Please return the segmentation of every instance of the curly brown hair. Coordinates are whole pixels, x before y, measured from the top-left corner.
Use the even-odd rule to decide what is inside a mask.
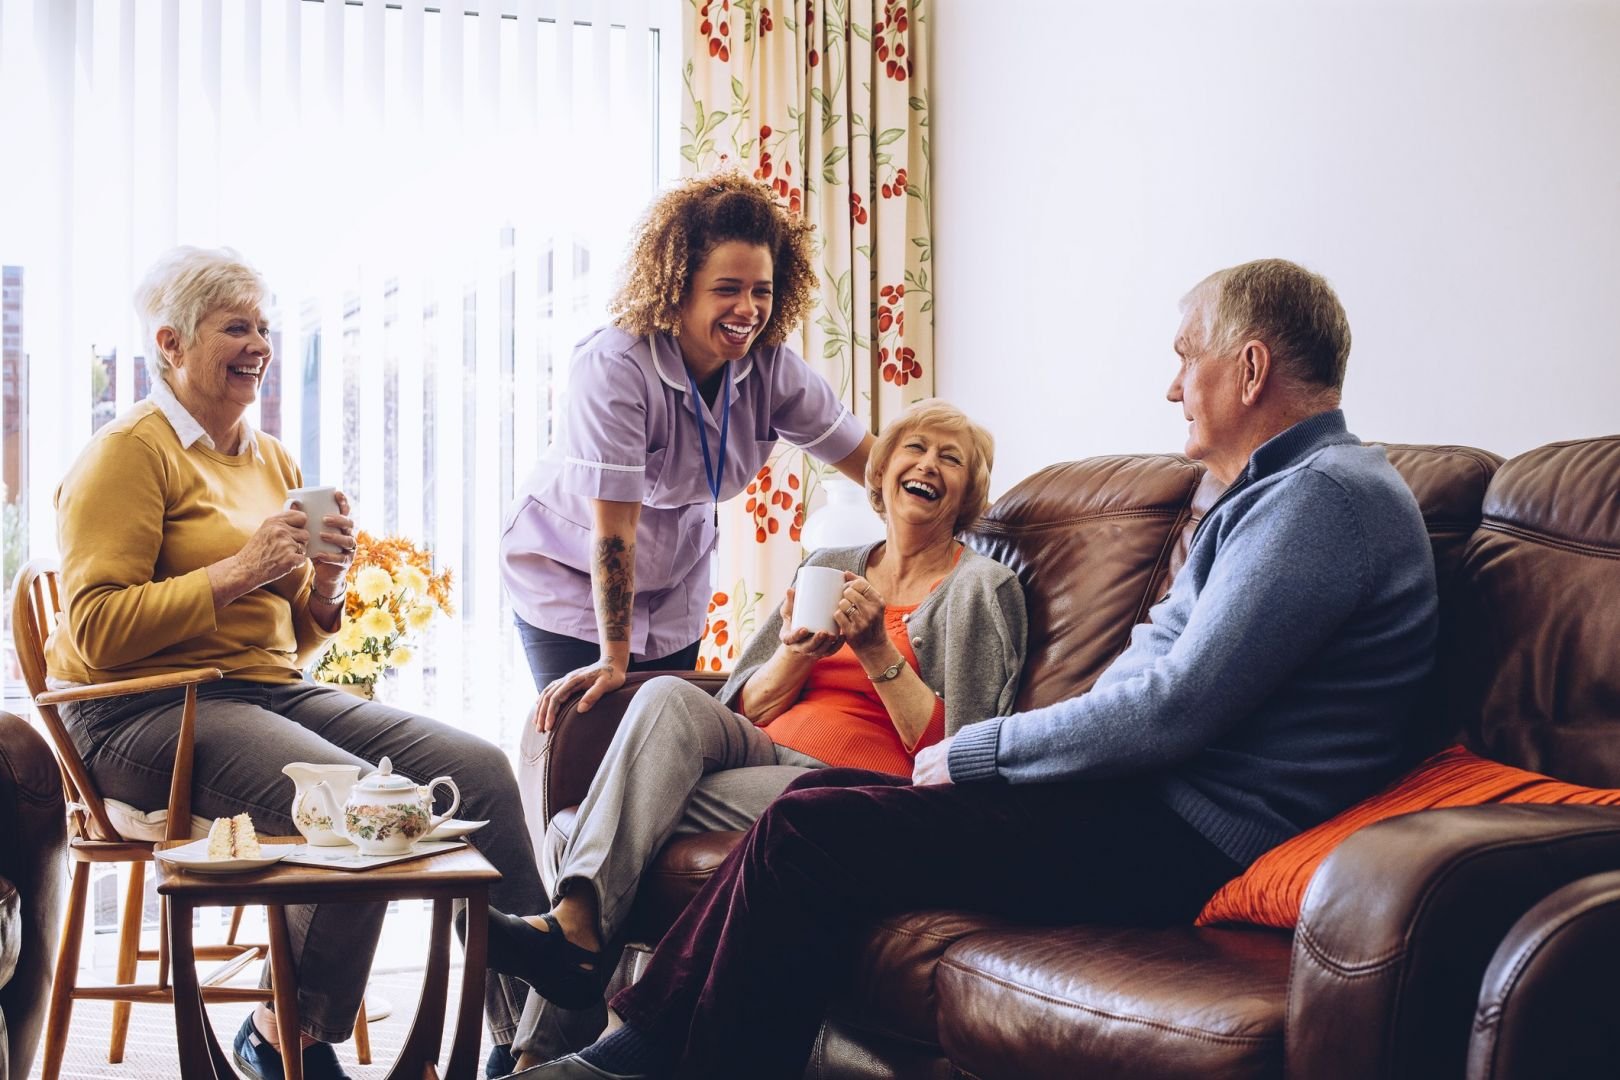
[[[721,243],[736,240],[767,247],[773,258],[773,299],[771,315],[759,338],[760,344],[777,345],[808,315],[815,301],[818,282],[814,268],[813,225],[790,213],[776,198],[771,187],[736,170],[684,180],[656,198],[637,227],[619,288],[608,306],[615,325],[637,336],[661,330],[677,337],[680,332],[680,310],[691,289],[693,278],[711,251]]]

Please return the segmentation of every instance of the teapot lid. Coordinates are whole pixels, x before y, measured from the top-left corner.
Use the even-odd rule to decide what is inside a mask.
[[[417,785],[406,777],[393,773],[391,759],[385,755],[381,760],[377,769],[358,784],[356,788],[371,791],[416,791]]]

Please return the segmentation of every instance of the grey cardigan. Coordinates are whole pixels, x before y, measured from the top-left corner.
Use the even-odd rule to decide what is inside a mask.
[[[945,732],[948,737],[964,725],[1011,713],[1026,650],[1027,618],[1023,590],[1014,573],[1004,565],[966,549],[956,565],[906,620],[922,680],[946,703]],[[779,604],[747,642],[733,673],[719,691],[719,700],[733,709],[746,681],[773,655],[779,643],[781,620]],[[802,565],[837,567],[864,576],[869,556],[878,544],[853,547],[821,549],[812,553]]]

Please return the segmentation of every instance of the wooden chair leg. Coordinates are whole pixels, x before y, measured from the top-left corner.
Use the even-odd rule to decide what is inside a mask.
[[[136,974],[144,909],[145,862],[136,861],[130,864],[130,871],[121,921],[116,976],[117,984],[134,983]],[[113,1004],[110,1039],[107,1060],[110,1065],[123,1062],[131,1006],[129,1001],[118,1001]]]
[[[369,1034],[369,1023],[367,1017],[367,1005],[363,999],[355,1021],[354,1035],[356,1054],[358,1063],[362,1065],[369,1065],[372,1061]]]
[[[167,989],[170,984],[170,958],[169,927],[170,909],[168,903],[160,896],[159,909],[159,937],[157,986]]]
[[[232,913],[226,940],[226,944],[233,946],[237,944],[236,938],[243,916],[243,907],[239,905],[232,909]]]
[[[59,1080],[71,1017],[87,899],[90,866],[86,861],[73,864],[68,907],[61,937],[45,1027],[44,1048],[40,1080]]]

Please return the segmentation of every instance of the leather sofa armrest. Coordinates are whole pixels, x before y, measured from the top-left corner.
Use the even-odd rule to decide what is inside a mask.
[[[1375,824],[1352,835],[1326,859],[1308,888],[1294,942],[1288,994],[1286,1057],[1288,1075],[1324,1079],[1378,1076],[1390,1080],[1462,1075],[1472,1017],[1486,965],[1512,924],[1538,901],[1569,882],[1620,864],[1620,807],[1493,805],[1412,813]]]
[[[1530,1076],[1554,1080],[1620,1075],[1620,1029],[1613,1014],[1615,969],[1620,965],[1620,872],[1611,871],[1570,883],[1540,901],[1519,919],[1499,946],[1486,973],[1475,1014],[1467,1066],[1467,1080],[1502,1080]]]
[[[28,1076],[43,1028],[65,895],[66,817],[61,775],[54,755],[43,737],[19,717],[0,710],[0,875],[9,880],[17,890],[20,921],[15,927],[18,949],[16,970],[0,989],[0,1008],[9,1037],[9,1058],[12,1077]]]
[[[650,672],[629,674],[623,687],[600,699],[587,714],[577,713],[578,694],[561,707],[544,754],[542,815],[547,824],[557,811],[582,803],[607,748],[635,693],[642,684],[655,677],[674,675],[696,683],[712,694],[725,682],[725,675],[693,672]]]

